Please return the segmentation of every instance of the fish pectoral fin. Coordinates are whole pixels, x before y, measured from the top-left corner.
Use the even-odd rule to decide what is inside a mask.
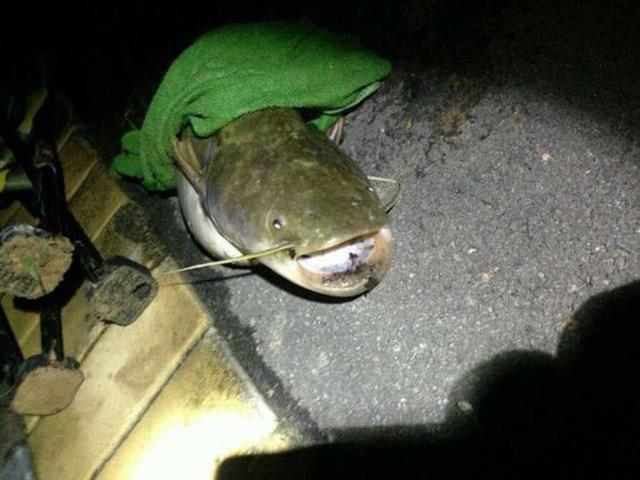
[[[395,207],[399,202],[401,198],[403,191],[403,184],[399,180],[391,178],[385,177],[368,176],[367,178],[372,182],[384,183],[389,184],[393,184],[396,186],[395,190],[391,196],[384,204],[384,208],[387,213]]]
[[[178,140],[176,137],[173,141],[174,158],[181,171],[193,187],[200,194],[202,190],[202,181],[203,173],[193,148],[188,140]]]

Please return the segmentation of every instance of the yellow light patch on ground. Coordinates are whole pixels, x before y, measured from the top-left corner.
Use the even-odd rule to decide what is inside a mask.
[[[88,237],[94,241],[117,211],[126,203],[127,199],[114,178],[109,175],[106,167],[99,162],[92,170],[90,174],[71,200],[69,204],[70,210],[81,225]]]
[[[65,144],[59,156],[64,175],[66,196],[70,200],[75,194],[87,178],[99,160],[96,152],[88,143],[77,136],[72,136]]]
[[[139,206],[130,202],[122,206],[112,217],[95,241],[95,245],[106,260],[110,256],[119,255],[124,256],[150,269],[157,267],[166,258],[166,253],[150,230],[147,219]],[[66,355],[82,361],[93,344],[102,333],[105,327],[103,323],[92,320],[89,316],[90,305],[85,296],[83,285],[64,308],[62,314],[64,322],[64,339]]]
[[[213,478],[216,465],[224,458],[232,453],[245,450],[249,447],[267,439],[276,426],[275,419],[257,418],[251,414],[229,411],[227,412],[211,412],[186,424],[178,421],[165,426],[165,433],[154,440],[149,449],[132,469],[128,478],[144,480],[154,480],[184,478],[205,480]]]
[[[156,394],[195,343],[201,338],[208,325],[206,312],[188,287],[172,285],[160,288],[157,297],[136,322],[126,327],[109,326],[81,364],[85,379],[74,400],[68,408],[55,415],[41,418],[29,437],[38,476],[41,480],[80,480],[89,478],[113,451],[121,439],[137,421]],[[168,260],[159,268],[163,270],[176,267],[172,261]]]
[[[213,334],[208,334],[190,354],[133,430],[98,476],[100,480],[132,479],[147,480],[186,478],[191,480],[212,479],[216,469],[222,460],[236,454],[274,451],[286,448],[289,442],[286,434],[275,433],[279,422],[259,397],[251,392],[241,373],[232,368],[220,344]]]
[[[62,310],[63,330],[63,339],[66,356],[73,358],[81,362],[107,326],[104,323],[93,320],[89,318],[90,305],[85,297],[83,285],[69,301]]]

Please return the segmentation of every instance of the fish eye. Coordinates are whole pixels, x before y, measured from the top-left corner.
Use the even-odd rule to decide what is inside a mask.
[[[272,223],[274,229],[275,228],[277,230],[281,230],[284,226],[284,221],[282,217],[279,216],[275,218]]]

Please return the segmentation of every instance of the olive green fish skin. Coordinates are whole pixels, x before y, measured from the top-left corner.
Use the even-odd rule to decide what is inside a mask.
[[[375,192],[358,166],[321,132],[307,126],[297,111],[284,108],[272,108],[246,114],[222,129],[218,136],[218,150],[205,167],[203,191],[207,210],[221,232],[243,252],[256,252],[286,243],[295,244],[295,256],[326,249],[359,236],[377,231],[388,223],[386,212]]]

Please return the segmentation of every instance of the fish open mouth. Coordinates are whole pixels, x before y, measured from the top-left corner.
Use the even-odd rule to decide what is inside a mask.
[[[389,267],[391,258],[393,240],[389,227],[384,227],[371,234],[358,237],[326,249],[296,257],[296,261],[302,273],[307,280],[323,290],[330,290],[337,294],[342,291],[345,296],[357,294],[370,289],[380,282]]]

